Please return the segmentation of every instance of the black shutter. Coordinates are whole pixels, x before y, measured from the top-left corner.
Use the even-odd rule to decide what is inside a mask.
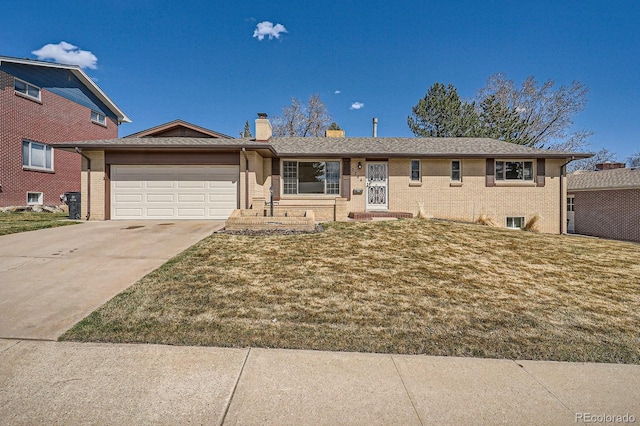
[[[350,200],[350,174],[351,160],[348,158],[344,158],[342,161],[342,173],[341,192],[341,196]]]
[[[546,186],[545,185],[545,176],[546,172],[545,167],[545,160],[544,158],[541,158],[537,159],[537,175],[536,182],[537,186],[542,187]]]
[[[485,186],[487,187],[491,187],[495,186],[495,160],[492,158],[487,158],[486,161],[486,175]]]
[[[280,158],[272,158],[272,177],[271,181],[273,194],[273,201],[280,201]]]

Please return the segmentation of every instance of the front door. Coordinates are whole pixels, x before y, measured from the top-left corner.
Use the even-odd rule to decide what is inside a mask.
[[[366,184],[367,202],[366,206],[367,210],[388,210],[388,164],[385,162],[367,162]]]

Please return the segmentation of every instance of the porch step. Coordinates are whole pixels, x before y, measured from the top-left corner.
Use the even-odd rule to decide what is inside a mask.
[[[413,214],[405,212],[349,212],[348,217],[354,220],[371,220],[375,218],[413,218]]]

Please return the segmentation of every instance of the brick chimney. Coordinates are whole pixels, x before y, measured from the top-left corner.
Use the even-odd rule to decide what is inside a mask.
[[[596,164],[595,169],[600,171],[605,170],[617,169],[621,168],[625,168],[625,163],[615,162],[603,162],[605,163],[600,163]]]
[[[339,130],[331,130],[329,129],[325,131],[325,137],[328,138],[344,138],[345,136],[345,131],[341,129]]]
[[[270,122],[267,117],[267,113],[258,113],[258,117],[255,121],[255,130],[256,134],[255,138],[257,142],[267,142],[272,136],[272,126]]]

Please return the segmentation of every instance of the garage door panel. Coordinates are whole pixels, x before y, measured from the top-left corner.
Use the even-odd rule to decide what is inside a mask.
[[[168,193],[170,194],[154,193],[148,193],[146,197],[146,201],[150,203],[172,203],[176,200],[174,194]]]
[[[141,208],[115,208],[113,211],[113,215],[122,217],[135,218],[142,218],[143,216],[143,209]]]
[[[227,219],[238,203],[238,184],[239,170],[238,166],[173,166],[145,165],[123,166],[113,165],[111,171],[111,205],[112,219],[148,218],[157,219]]]
[[[155,181],[146,181],[144,186],[148,189],[173,189],[175,185],[173,181],[159,180]],[[166,176],[162,178],[166,180]]]
[[[206,200],[206,195],[202,193],[178,193],[177,195],[177,199],[178,203],[204,203]]]

